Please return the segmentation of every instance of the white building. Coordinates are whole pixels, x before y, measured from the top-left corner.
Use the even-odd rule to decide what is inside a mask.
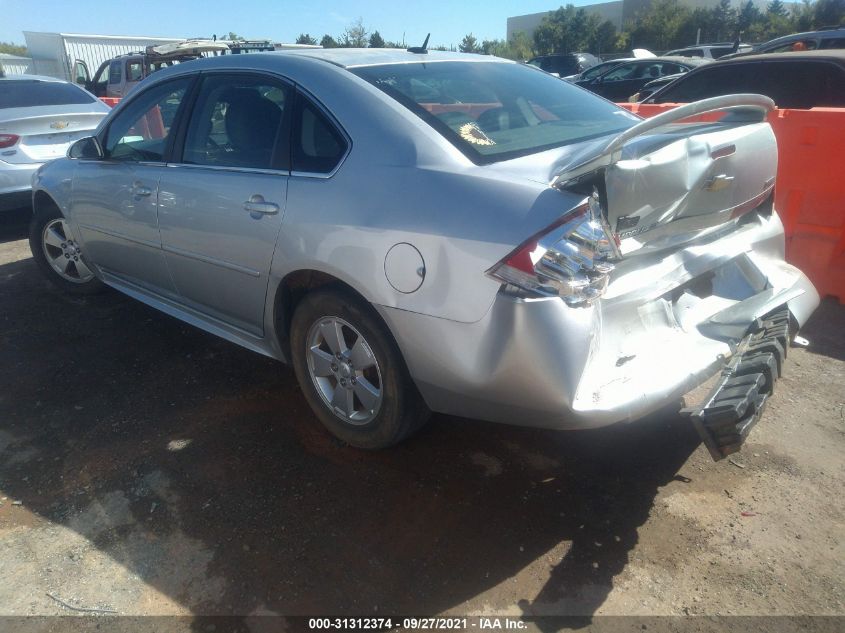
[[[147,46],[184,41],[184,38],[168,38],[54,33],[23,31],[28,51],[32,59],[31,73],[55,77],[69,81],[74,81],[84,76],[86,71],[89,78],[93,77],[101,63],[121,54],[143,51]]]
[[[7,76],[14,75],[29,74],[33,72],[31,69],[32,63],[31,58],[2,53],[0,53],[0,65]]]

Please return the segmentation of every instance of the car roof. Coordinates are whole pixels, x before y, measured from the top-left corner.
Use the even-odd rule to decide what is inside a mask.
[[[702,65],[712,63],[712,60],[695,57],[691,57],[671,55],[667,55],[665,56],[661,56],[632,59],[628,62],[650,63],[666,61],[676,63],[681,63],[693,66]]]
[[[323,60],[345,68],[403,63],[455,61],[471,62],[478,61],[505,63],[516,63],[511,61],[488,55],[443,51],[429,51],[424,54],[410,52],[404,49],[338,48],[330,49],[295,49],[260,53],[260,55],[279,55],[305,57]]]
[[[830,60],[845,64],[845,50],[839,49],[821,49],[823,50],[803,51],[792,51],[788,52],[756,54],[740,56],[722,60],[717,60],[711,63],[721,66],[727,64],[731,64],[773,61],[807,61]]]
[[[791,34],[775,38],[762,43],[755,47],[757,49],[781,43],[787,43],[794,40],[798,40],[810,37],[820,37],[824,39],[840,37],[845,33],[845,26],[838,28],[832,28]]]
[[[56,83],[71,83],[64,80],[53,77],[29,74],[22,74],[18,75],[7,75],[3,77],[0,77],[0,80],[19,80],[36,81]]]
[[[683,50],[694,50],[701,49],[699,50],[718,48],[732,47],[736,44],[733,42],[725,42],[723,43],[718,43],[700,44],[687,46],[674,49],[672,49],[678,51]],[[738,46],[741,47],[750,47],[751,44],[741,42]]]

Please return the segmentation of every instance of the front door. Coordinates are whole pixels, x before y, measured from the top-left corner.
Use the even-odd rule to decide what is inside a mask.
[[[111,121],[102,138],[105,157],[99,160],[79,160],[74,174],[72,204],[69,215],[79,234],[86,256],[106,273],[163,294],[173,294],[174,290],[161,248],[157,209],[159,181],[166,170],[165,155],[176,112],[191,82],[190,78],[180,78],[155,86],[141,95]]]
[[[252,73],[207,74],[203,79],[187,128],[181,154],[177,153],[159,181],[159,219],[164,253],[177,290],[186,306],[256,336],[262,336],[269,270],[285,207],[289,174],[289,122],[292,104],[292,88],[279,80]]]

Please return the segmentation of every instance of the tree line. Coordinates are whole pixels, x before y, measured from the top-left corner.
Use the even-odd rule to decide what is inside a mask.
[[[720,0],[719,4],[710,8],[692,8],[676,0],[653,0],[619,31],[613,22],[604,20],[584,7],[577,8],[570,4],[549,13],[531,37],[521,32],[513,34],[510,39],[477,39],[471,32],[464,36],[457,49],[462,52],[488,54],[518,60],[526,60],[536,55],[585,51],[598,55],[628,52],[634,48],[644,48],[658,52],[689,46],[696,43],[733,41],[738,38],[744,42],[763,42],[778,36],[845,24],[845,0],[803,0],[799,3],[786,3],[782,0],[771,0],[762,10],[750,0],[746,0],[737,7],[732,6],[731,0]],[[377,29],[370,33],[360,18],[337,36],[326,34],[319,40],[305,32],[296,39],[297,44],[318,44],[326,48],[349,47],[406,48],[409,44],[384,39]],[[431,50],[456,50],[442,45],[430,46]]]
[[[782,0],[771,0],[762,10],[750,0],[742,1],[737,8],[732,5],[731,0],[720,0],[719,4],[710,8],[693,8],[676,0],[654,0],[618,31],[614,23],[590,12],[584,7],[562,6],[545,17],[530,41],[524,34],[515,34],[510,41],[495,40],[478,44],[470,34],[464,38],[462,50],[473,52],[486,52],[514,59],[526,59],[525,51],[528,46],[532,55],[584,51],[599,55],[626,52],[634,48],[644,48],[658,52],[689,46],[695,43],[736,41],[760,43],[782,35],[845,24],[845,0],[808,0],[787,4]]]

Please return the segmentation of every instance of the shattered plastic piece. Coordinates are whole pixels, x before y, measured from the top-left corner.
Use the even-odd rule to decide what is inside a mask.
[[[809,346],[809,340],[801,336],[796,335],[791,342],[794,347],[800,347],[805,348]]]

